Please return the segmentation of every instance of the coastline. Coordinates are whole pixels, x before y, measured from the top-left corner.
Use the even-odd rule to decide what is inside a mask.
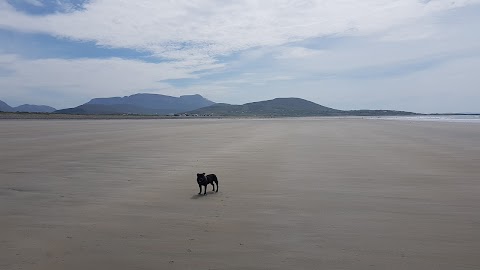
[[[347,119],[354,118],[393,120],[432,121],[438,120],[436,121],[462,122],[462,119],[469,120],[480,120],[480,114],[423,114],[396,116],[398,115],[388,116],[349,115],[341,116],[333,116],[329,115],[323,116],[204,116],[182,115],[175,116],[167,115],[148,115],[126,114],[114,114],[110,115],[96,114],[85,115],[71,114],[39,113],[22,113],[0,112],[0,121],[3,120],[136,120],[152,120],[156,119],[160,120],[165,119],[298,119],[321,118],[342,118]],[[468,123],[473,121],[464,121]]]

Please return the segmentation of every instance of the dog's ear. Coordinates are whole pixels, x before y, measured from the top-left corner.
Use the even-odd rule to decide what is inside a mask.
[[[205,173],[203,173],[201,174],[205,176]]]

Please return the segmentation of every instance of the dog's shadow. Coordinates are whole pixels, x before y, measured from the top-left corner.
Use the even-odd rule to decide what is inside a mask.
[[[207,195],[199,194],[192,195],[190,199],[195,199],[208,198],[210,195],[217,194],[216,192],[212,191],[207,191]]]

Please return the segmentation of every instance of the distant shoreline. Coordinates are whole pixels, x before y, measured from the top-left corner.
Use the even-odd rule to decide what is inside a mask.
[[[280,118],[293,118],[294,116],[289,117],[267,116],[187,116],[181,115],[177,116],[163,115],[143,115],[127,114],[123,115],[117,114],[108,115],[104,114],[68,114],[46,113],[22,113],[0,112],[0,120],[157,120],[180,119],[253,119],[257,118],[261,119]]]
[[[30,113],[8,112],[0,112],[0,120],[136,120],[134,119],[142,120],[151,119],[149,120],[159,119],[157,120],[166,119],[257,119],[284,118],[297,118],[320,117],[328,118],[335,117],[375,117],[381,118],[384,117],[404,117],[401,115],[394,115],[390,116],[386,115],[379,116],[371,115],[362,115],[354,116],[356,115],[334,116],[330,115],[306,116],[238,116],[189,116],[181,115],[177,116],[163,115],[154,115],[118,114],[105,115],[97,114],[67,114],[45,113]],[[410,117],[421,116],[480,116],[480,114],[456,113],[448,113],[444,114],[422,114],[410,115]]]
[[[115,114],[110,115],[90,114],[89,115],[83,114],[67,114],[45,113],[20,113],[4,112],[0,112],[0,120],[23,120],[21,119],[30,120],[94,120],[110,120],[139,119],[181,119],[204,118],[221,118],[219,117],[208,117],[178,116],[156,115],[141,115],[129,114],[125,115]]]

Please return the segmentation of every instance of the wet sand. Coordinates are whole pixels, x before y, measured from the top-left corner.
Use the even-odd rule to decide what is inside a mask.
[[[180,120],[0,121],[0,269],[119,269],[454,269],[480,269],[480,125],[474,124],[325,118],[317,119],[228,120]],[[199,197],[195,177],[197,172],[215,173],[220,178],[219,192]]]

